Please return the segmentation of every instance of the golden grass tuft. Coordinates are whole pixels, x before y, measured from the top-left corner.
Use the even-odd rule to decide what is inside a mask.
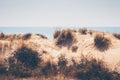
[[[5,34],[4,33],[0,33],[0,40],[3,40],[5,36]]]
[[[72,46],[72,52],[76,52],[78,48],[78,46]]]
[[[38,36],[39,36],[44,39],[49,39],[45,36],[40,34],[35,34]]]
[[[94,58],[90,58],[88,59],[87,57],[83,56],[80,57],[81,61],[77,62],[76,61],[75,59],[71,59],[72,64],[68,66],[68,62],[64,55],[61,54],[59,58],[58,59],[58,63],[57,65],[51,62],[51,60],[47,61],[49,62],[43,63],[41,65],[34,69],[30,69],[22,64],[20,60],[16,60],[16,57],[10,57],[9,60],[9,66],[10,66],[7,72],[4,73],[8,73],[6,74],[11,75],[15,77],[17,78],[15,79],[21,78],[25,78],[23,79],[30,80],[27,78],[33,78],[43,80],[43,79],[48,80],[62,80],[60,79],[65,80],[71,80],[69,79],[76,80],[119,80],[120,76],[120,74],[117,72],[110,70],[105,63],[101,60],[97,60]],[[5,69],[4,68],[0,66],[0,70],[4,72]]]
[[[25,34],[23,36],[23,40],[29,40],[31,38],[32,34],[30,33]]]
[[[55,31],[54,35],[54,39],[58,38],[61,33],[61,31],[57,31],[59,30]]]
[[[105,37],[104,35],[100,34],[96,34],[95,38],[94,39],[94,45],[98,50],[103,51],[107,50],[110,46],[111,44],[111,40],[110,39]]]
[[[13,56],[12,56],[8,59],[9,63],[9,74],[10,74],[16,77],[29,77],[33,75],[31,74],[35,74],[33,72],[37,67],[38,69],[39,63],[40,65],[41,59],[39,57],[38,52],[35,51],[25,45],[22,44],[22,45],[18,47],[18,48],[14,53],[13,51]]]
[[[113,33],[114,37],[120,40],[120,34],[118,34],[114,33],[114,35]]]
[[[6,62],[3,56],[0,55],[0,75],[7,75],[7,69],[9,67],[5,64]]]
[[[2,50],[3,44],[4,43],[0,42],[0,53],[2,53]]]
[[[69,30],[64,30],[60,32],[59,31],[59,35],[58,32],[55,37],[58,36],[56,40],[57,40],[56,43],[56,45],[61,46],[67,46],[69,49],[71,45],[76,41],[75,36],[73,33],[73,30],[67,29]]]
[[[53,77],[57,76],[58,74],[57,65],[53,64],[49,61],[48,61],[45,66],[41,67],[41,71],[42,75],[46,77],[46,78]]]
[[[59,69],[58,70],[60,75],[61,75],[65,76],[67,72],[66,71],[68,62],[67,59],[66,59],[64,54],[61,54],[58,59],[59,60],[58,63],[58,67]]]
[[[80,63],[76,65],[77,70],[76,71],[74,74],[74,78],[75,76],[77,79],[84,80],[119,80],[120,74],[113,71],[108,68],[107,67],[104,63],[103,61],[99,60],[97,60],[93,58],[90,60],[89,61],[86,57],[85,59],[82,59],[84,60]]]
[[[14,57],[23,64],[24,64],[24,66],[28,68],[33,69],[38,66],[39,60],[38,53],[37,52],[32,50],[32,49],[25,47],[27,46],[22,46],[20,49],[15,52]]]
[[[86,33],[87,35],[87,29],[85,28],[80,28],[79,31],[80,33],[85,35]]]
[[[91,35],[94,33],[92,32],[94,31],[90,30],[87,32]]]

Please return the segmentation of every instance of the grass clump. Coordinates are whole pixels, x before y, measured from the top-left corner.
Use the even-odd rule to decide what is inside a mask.
[[[80,28],[79,31],[80,33],[85,35],[87,33],[87,29],[85,28]]]
[[[32,76],[32,71],[38,67],[39,66],[39,62],[41,61],[39,57],[38,58],[38,53],[37,52],[32,50],[32,49],[25,47],[27,46],[22,46],[22,47],[18,49],[18,50],[13,53],[14,55],[14,56],[9,58],[9,73],[16,77],[28,77]]]
[[[92,32],[94,31],[90,30],[87,32],[91,35],[94,33]]]
[[[60,36],[61,31],[57,31],[59,30],[55,31],[54,35],[54,39],[58,38],[59,34]]]
[[[83,61],[79,64],[78,64],[76,68],[77,68],[77,69],[74,75],[77,79],[84,80],[119,80],[120,74],[119,73],[115,73],[115,72],[110,70],[110,69],[107,68],[107,66],[105,66],[104,62],[100,60],[97,60],[93,58],[93,59],[90,60],[86,59],[84,60],[86,61]]]
[[[67,71],[65,70],[67,70],[67,66],[68,62],[66,58],[65,59],[65,55],[61,54],[59,58],[58,59],[58,71],[60,75],[65,76],[67,75]]]
[[[47,64],[41,68],[41,71],[42,75],[46,77],[46,78],[50,77],[54,77],[58,74],[57,65],[53,64],[49,61],[50,62],[45,63]]]
[[[45,36],[40,34],[35,34],[38,36],[39,36],[44,39],[49,39]]]
[[[111,40],[107,38],[100,34],[97,34],[94,39],[94,45],[98,50],[103,51],[107,50],[110,46],[111,42]]]
[[[29,40],[30,39],[32,34],[30,33],[26,33],[28,34],[24,34],[23,39],[24,40]]]
[[[3,40],[5,36],[5,34],[4,33],[0,33],[0,39]]]
[[[5,65],[5,61],[3,62],[4,61],[0,61],[0,75],[7,75],[7,65]]]
[[[15,62],[15,58],[13,61],[12,57],[10,58],[9,59],[9,74],[18,78],[25,78],[33,76],[31,74],[31,70],[25,67],[22,63],[18,62]]]
[[[56,45],[63,46],[67,46],[68,48],[76,41],[74,35],[73,36],[73,31],[69,29],[68,30],[64,30],[60,33],[59,34],[59,36],[57,38]],[[58,35],[58,33],[57,33],[55,37]]]
[[[3,44],[4,43],[0,42],[0,53],[2,53],[2,50]]]
[[[120,34],[113,33],[115,34],[113,34],[114,36],[115,37],[120,40]]]
[[[78,48],[78,46],[72,46],[72,52],[76,52]]]
[[[35,51],[31,50],[31,49],[24,46],[23,46],[16,52],[15,53],[14,57],[19,61],[24,64],[24,66],[32,69],[33,68],[37,67],[39,62],[39,60],[38,53]]]

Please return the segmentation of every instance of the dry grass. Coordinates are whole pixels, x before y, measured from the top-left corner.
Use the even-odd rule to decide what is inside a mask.
[[[14,53],[14,57],[18,60],[16,61],[20,61],[24,66],[28,68],[33,69],[38,66],[39,60],[38,53],[37,52],[32,50],[32,49],[25,47],[27,46],[22,46],[21,48]]]
[[[30,39],[32,34],[30,33],[26,33],[28,34],[24,34],[23,39],[24,40],[29,40]]]
[[[4,40],[8,39],[11,35],[6,35],[2,32],[1,34],[0,32],[0,40]]]
[[[0,55],[0,75],[7,75],[7,66],[5,65],[5,61],[3,57],[3,56]]]
[[[68,29],[69,30],[64,30],[60,33],[59,34],[58,39],[57,37],[56,45],[61,46],[67,46],[69,49],[70,47],[76,40],[72,30]],[[56,35],[58,35],[57,33]]]
[[[3,44],[4,43],[0,42],[0,53],[2,53],[2,50]]]
[[[13,41],[16,39],[17,39],[17,35],[15,34],[11,35],[5,35],[7,36],[6,39],[7,40],[12,42]]]
[[[96,34],[95,38],[94,39],[94,45],[98,50],[103,51],[107,50],[110,46],[111,44],[111,40],[105,37],[103,36],[105,35],[100,34]]]
[[[20,34],[16,35],[17,34],[11,34],[7,35],[3,33],[0,33],[0,40],[6,40],[11,41],[21,39],[26,40],[30,38],[31,34],[29,33],[28,33],[24,35]]]
[[[39,36],[44,39],[49,39],[45,36],[40,34],[35,34],[38,36]]]
[[[57,59],[59,59],[58,63],[58,67],[59,69],[58,70],[59,74],[64,76],[66,74],[66,70],[68,62],[66,58],[65,59],[65,55],[61,54],[59,58]]]
[[[86,34],[87,33],[87,29],[85,28],[80,28],[79,31],[81,34]]]
[[[84,80],[118,80],[120,76],[120,74],[118,73],[116,73],[107,68],[107,66],[105,66],[104,62],[99,60],[97,60],[93,58],[91,60],[85,59],[84,60],[82,63],[78,64],[77,65],[76,67],[77,69],[74,75],[77,79]]]
[[[92,32],[94,31],[90,30],[87,32],[91,35],[94,33]]]
[[[94,59],[95,58],[91,58],[89,59],[83,56],[80,57],[81,61],[79,63],[77,62],[73,59],[71,59],[72,64],[68,66],[68,62],[66,58],[65,59],[65,55],[61,55],[58,60],[58,65],[56,65],[53,63],[52,63],[49,61],[43,65],[42,64],[36,68],[34,69],[29,69],[28,67],[24,66],[24,64],[20,61],[15,59],[15,57],[13,57],[9,58],[9,64],[10,68],[8,69],[8,73],[4,67],[0,66],[0,71],[16,77],[17,78],[22,78],[19,80],[23,80],[21,79],[24,78],[27,80],[32,80],[30,79],[35,80],[33,79],[38,80],[71,80],[69,79],[74,80],[119,80],[120,78],[120,74],[116,72],[111,70],[107,67],[103,61]],[[28,78],[28,79],[26,78],[27,76]]]
[[[3,40],[5,36],[5,34],[4,33],[0,33],[0,40]]]
[[[77,62],[75,59],[71,59],[67,60],[67,59],[64,54],[63,56],[62,53],[58,58],[58,63],[56,60],[56,63],[52,62],[52,58],[49,56],[50,58],[51,59],[46,62],[42,60],[44,56],[40,56],[38,52],[30,48],[31,45],[25,44],[26,40],[29,39],[29,35],[25,37],[25,42],[23,39],[21,42],[18,46],[15,52],[13,52],[11,56],[9,56],[8,62],[4,62],[4,59],[0,58],[0,77],[2,80],[10,80],[10,76],[12,80],[15,78],[21,80],[120,80],[120,73],[113,71],[108,68],[103,61],[94,59],[94,58],[89,59],[83,56],[80,57],[81,61]],[[75,42],[75,37],[72,30],[63,30],[63,31],[55,33],[54,37],[57,41],[56,42],[57,45],[68,46],[72,46],[71,48],[73,52],[76,52],[78,48],[77,46],[72,45]],[[111,41],[107,38],[101,35],[96,35],[94,39],[94,43],[95,47],[101,51],[107,50],[110,47]],[[47,56],[49,51],[43,50],[41,52]],[[3,74],[6,78],[2,79],[1,77]],[[68,61],[70,61],[72,63],[70,66]],[[3,44],[0,44],[0,48],[2,45]],[[15,37],[17,37],[16,34]],[[84,34],[84,31],[83,32]]]
[[[47,78],[53,77],[57,76],[58,72],[57,69],[57,65],[53,64],[49,61],[48,61],[45,66],[42,67],[41,70],[42,75]]]
[[[58,38],[58,37],[61,33],[61,31],[55,31],[54,35],[54,39]]]
[[[120,34],[113,34],[114,36],[115,37],[120,40]]]
[[[78,48],[78,46],[72,46],[72,52],[76,52]]]
[[[4,53],[2,54],[5,54],[9,49],[10,51],[11,45],[12,44],[8,41],[5,41],[4,40],[0,41],[0,54]]]
[[[9,61],[9,71],[8,69],[9,74],[13,75],[11,76],[20,77],[29,77],[33,75],[35,73],[33,73],[36,68],[38,68],[39,64],[41,61],[41,59],[39,57],[37,52],[29,48],[24,45],[22,46],[13,53],[14,55],[11,57],[10,57],[8,61]]]

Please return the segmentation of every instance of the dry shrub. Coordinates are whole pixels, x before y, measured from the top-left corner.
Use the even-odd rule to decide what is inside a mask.
[[[42,51],[43,54],[47,54],[48,52],[45,50]]]
[[[120,39],[120,34],[114,34],[116,33],[113,34],[114,36],[115,37],[118,39]]]
[[[7,73],[6,67],[5,66],[0,64],[0,75],[6,75]]]
[[[7,75],[7,65],[5,65],[6,62],[5,61],[2,55],[2,58],[0,55],[0,75]]]
[[[6,40],[0,42],[0,54],[5,53],[10,49],[11,43],[8,41],[4,41]]]
[[[40,80],[46,79],[44,80],[48,79],[53,80],[55,79],[56,80],[70,80],[68,79],[77,80],[119,80],[120,78],[120,74],[117,72],[111,70],[107,67],[103,61],[94,59],[95,58],[91,58],[89,59],[83,56],[79,58],[81,58],[81,60],[78,64],[78,62],[75,61],[77,60],[72,59],[72,62],[73,64],[69,66],[67,65],[68,63],[67,59],[64,57],[66,56],[61,54],[59,58],[58,57],[59,62],[58,60],[58,66],[53,63],[52,63],[49,61],[43,65],[39,66],[40,68],[37,69],[37,68],[33,70],[34,69],[30,69],[24,66],[25,65],[20,62],[21,61],[16,60],[16,57],[13,57],[9,58],[10,67],[9,69],[9,73],[16,77],[33,77],[32,75],[34,74],[34,77],[39,77],[38,79],[42,79]],[[59,77],[56,79],[55,78],[55,77]]]
[[[1,34],[0,32],[0,40],[5,40],[9,38],[9,35],[7,35],[2,32]]]
[[[12,41],[16,39],[16,34],[12,34],[14,35],[6,35],[6,39],[10,41]]]
[[[0,33],[0,39],[3,40],[11,40],[15,39],[15,35],[5,35],[4,33]]]
[[[23,39],[23,35],[22,34],[18,34],[17,36],[16,34],[16,39],[19,40],[19,39]]]
[[[78,48],[78,46],[72,46],[72,52],[76,52]]]
[[[32,72],[31,74],[32,71],[28,68],[25,67],[22,63],[16,62],[15,63],[16,60],[12,57],[10,58],[9,59],[9,74],[16,77],[21,78],[31,77],[32,75],[31,76]]]
[[[61,31],[55,31],[54,35],[54,39],[57,38],[58,38],[59,34],[60,36]]]
[[[68,73],[66,71],[68,62],[66,58],[65,59],[65,55],[61,54],[59,58],[57,59],[59,60],[58,63],[58,68],[60,69],[58,69],[60,76],[62,74],[64,76]]]
[[[77,32],[77,30],[73,30],[73,32]]]
[[[81,34],[86,34],[87,33],[87,29],[85,28],[80,28],[79,31]]]
[[[91,35],[94,33],[92,32],[94,31],[90,30],[87,32]]]
[[[23,46],[12,54],[14,54],[14,56],[9,58],[9,73],[16,77],[30,77],[32,73],[32,71],[38,67],[41,60],[38,56],[38,53],[37,52],[32,50],[32,49],[25,47],[27,46]]]
[[[24,64],[24,66],[32,69],[33,68],[37,67],[39,62],[39,60],[38,53],[35,51],[31,50],[31,49],[24,46],[22,46],[16,53],[15,51],[15,55],[14,55],[18,61],[19,61]]]
[[[25,34],[23,36],[23,40],[29,40],[30,39],[32,34],[30,33]]]
[[[101,34],[97,34],[94,39],[94,45],[98,50],[103,51],[107,50],[110,46],[111,42],[111,40],[105,37]]]
[[[0,38],[1,40],[4,39],[5,35],[4,33],[0,33]]]
[[[76,69],[77,67],[77,69],[74,75],[77,79],[84,80],[119,80],[120,78],[120,74],[116,72],[112,71],[108,68],[107,67],[104,63],[103,61],[94,59],[95,58],[90,59],[92,60],[84,59],[83,60],[79,65],[78,63]]]
[[[63,46],[67,46],[69,48],[76,40],[73,34],[73,31],[69,29],[67,30],[63,30],[60,34],[57,39],[56,45]]]
[[[41,70],[42,75],[46,77],[46,78],[51,77],[55,77],[58,73],[57,69],[57,65],[53,64],[49,61],[48,61],[45,66],[42,67]]]
[[[47,39],[47,37],[43,35],[39,34],[35,34],[38,36],[39,36],[44,39]]]
[[[4,43],[0,42],[0,53],[2,53],[2,50],[3,44]]]
[[[59,75],[63,74],[61,75],[70,79],[71,78],[73,78],[79,80],[119,80],[120,78],[120,74],[117,72],[110,70],[105,64],[102,60],[97,60],[94,58],[92,58],[88,59],[88,58],[83,56],[82,55],[81,60],[78,64],[73,58],[72,61],[73,64],[69,66],[66,65],[68,64],[67,60],[66,60],[64,55],[62,55],[59,57],[58,66],[58,70],[59,74],[57,75]]]

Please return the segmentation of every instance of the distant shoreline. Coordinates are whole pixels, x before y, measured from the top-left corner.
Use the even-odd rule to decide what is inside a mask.
[[[114,33],[120,33],[120,27],[0,27],[0,32],[2,32],[6,34],[22,34],[29,33],[38,34],[42,34],[46,36],[47,37],[49,38],[47,39],[53,39],[53,35],[56,30],[63,29],[71,28],[72,29],[79,30],[79,28],[87,28],[88,30],[92,30],[105,32]]]

